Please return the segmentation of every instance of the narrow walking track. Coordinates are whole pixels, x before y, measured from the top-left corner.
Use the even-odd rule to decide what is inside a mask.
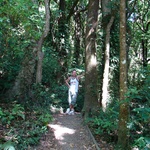
[[[55,149],[58,150],[97,150],[95,145],[86,126],[84,126],[83,121],[83,120],[80,113],[75,113],[75,115],[71,115],[61,114],[54,115],[55,120],[53,123],[49,124],[50,128],[53,130],[56,141]]]
[[[89,129],[86,125],[84,125],[82,117],[80,113],[75,113],[75,115],[68,115],[60,113],[58,114],[55,113],[53,114],[54,120],[52,123],[48,124],[49,130],[48,132],[43,135],[40,141],[40,143],[38,147],[30,148],[27,149],[30,150],[74,150],[114,150],[113,146],[107,143],[101,139],[98,140],[98,144],[96,141],[94,137]]]

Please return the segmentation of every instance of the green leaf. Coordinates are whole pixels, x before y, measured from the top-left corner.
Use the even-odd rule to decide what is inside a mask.
[[[15,150],[15,149],[12,142],[10,141],[8,141],[2,145],[1,148],[5,150]]]

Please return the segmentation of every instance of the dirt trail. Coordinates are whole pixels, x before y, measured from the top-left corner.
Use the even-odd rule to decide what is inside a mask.
[[[75,113],[75,115],[72,115],[58,114],[54,116],[55,120],[54,122],[49,125],[52,129],[54,133],[54,135],[56,139],[56,145],[55,149],[58,150],[97,150],[88,130],[86,126],[84,126],[83,121],[83,120],[80,113]]]
[[[54,117],[54,121],[47,126],[49,126],[49,130],[42,138],[38,147],[34,148],[34,150],[113,150],[113,146],[108,144],[104,141],[101,139],[98,140],[98,144],[95,140],[95,139],[91,133],[87,126],[84,125],[82,117],[80,113],[75,113],[75,115],[71,115],[61,114],[62,113],[56,114],[56,113],[52,116]],[[27,150],[33,150],[33,148],[29,149]]]

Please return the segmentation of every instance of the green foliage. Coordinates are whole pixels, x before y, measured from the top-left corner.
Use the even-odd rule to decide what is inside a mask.
[[[44,126],[47,126],[50,121],[52,121],[52,114],[51,116],[50,111],[45,111],[40,109],[37,111],[37,115],[38,113],[40,115],[37,121]],[[42,113],[39,112],[43,111],[42,112]]]
[[[19,119],[24,120],[25,120],[24,108],[20,105],[18,104],[14,104],[11,110],[5,110],[3,111],[1,107],[0,110],[0,118],[2,123],[4,124],[11,125],[14,121],[15,120],[21,120]]]
[[[98,135],[103,138],[109,142],[116,142],[117,138],[117,134],[118,122],[118,116],[119,114],[117,110],[119,109],[116,106],[111,108],[109,107],[106,112],[104,112],[101,110],[100,109],[99,115],[93,118],[90,118],[87,120],[90,127],[96,135]]]
[[[15,150],[15,149],[12,142],[10,141],[5,142],[4,144],[0,144],[0,149],[3,150]]]
[[[67,86],[63,85],[66,71],[74,65],[76,67],[76,60],[73,55],[76,51],[76,37],[75,33],[77,32],[81,43],[77,43],[77,46],[79,46],[80,66],[84,66],[84,62],[85,38],[85,32],[86,18],[87,14],[86,9],[88,2],[87,0],[78,1],[78,5],[74,9],[75,13],[67,23],[64,19],[59,27],[61,15],[58,3],[51,1],[50,10],[51,8],[51,19],[50,17],[51,28],[48,36],[44,43],[42,49],[44,53],[43,68],[43,75],[42,84],[34,84],[30,96],[25,99],[21,99],[21,104],[9,104],[10,102],[2,107],[0,107],[0,127],[4,128],[4,139],[0,140],[1,148],[10,149],[14,147],[17,149],[28,149],[28,146],[38,143],[41,134],[45,132],[47,128],[47,124],[53,119],[49,110],[51,105],[62,106],[64,109],[68,107],[68,90]],[[129,73],[128,71],[129,90],[127,94],[127,100],[130,104],[130,112],[131,114],[128,126],[130,130],[130,141],[133,147],[137,147],[140,149],[148,149],[149,145],[149,131],[150,115],[150,94],[149,90],[150,76],[149,71],[150,67],[148,64],[147,68],[143,68],[142,51],[144,45],[145,51],[147,48],[147,56],[149,59],[149,45],[148,40],[150,39],[149,20],[149,1],[146,0],[142,1],[138,0],[136,1],[128,1],[128,14],[131,14],[128,19],[127,34],[127,48],[129,52]],[[15,0],[6,1],[0,1],[1,10],[0,8],[0,95],[4,100],[4,94],[8,89],[12,87],[15,80],[22,66],[22,62],[27,52],[32,57],[34,42],[38,40],[42,33],[44,24],[44,12],[39,10],[37,5],[33,4],[31,0]],[[118,110],[118,106],[119,88],[119,22],[118,15],[116,12],[115,16],[115,21],[111,28],[110,49],[110,84],[109,89],[112,102],[107,111],[106,112],[100,111],[99,115],[89,119],[89,125],[96,135],[100,135],[108,139],[108,141],[115,141],[117,136]],[[98,62],[101,75],[103,71],[103,63],[102,59],[103,53],[103,41],[105,41],[101,23],[99,23],[99,28],[97,32],[98,37],[97,42],[98,52]],[[84,86],[79,91],[77,102],[76,111],[81,111],[83,106],[84,98]],[[67,17],[74,2],[71,0],[67,0],[65,8],[65,17]],[[116,11],[119,5],[119,0],[112,0],[108,7]],[[75,19],[79,14],[78,23],[80,24],[81,30],[77,29],[77,23]],[[7,140],[5,137],[10,137]],[[142,39],[144,43],[141,43]]]
[[[34,40],[38,40],[42,33],[43,29],[44,21],[43,22],[44,16],[38,10],[38,6],[34,4],[33,3],[32,1],[28,0],[18,0],[14,1],[1,1],[0,4],[2,6],[0,12],[1,16],[0,21],[0,48],[1,46],[0,57],[0,88],[1,94],[4,94],[9,88],[13,86],[13,83],[20,70],[22,66],[22,60],[24,59],[24,55],[28,50],[29,52],[29,45],[32,45]]]
[[[42,80],[43,84],[47,85],[48,87],[53,89],[53,87],[54,89],[56,85],[57,87],[57,83],[58,83],[56,79],[56,78],[60,72],[61,67],[60,66],[59,61],[58,63],[58,58],[59,58],[57,53],[54,49],[53,51],[54,48],[50,47],[50,49],[44,49],[45,55],[43,62],[43,76]],[[62,79],[62,76],[61,77]]]
[[[0,120],[4,115],[4,113],[1,107],[0,109]]]
[[[137,147],[143,150],[149,150],[150,148],[150,137],[142,137],[138,138],[136,141],[135,139],[134,147]]]
[[[47,110],[49,109],[43,109],[40,107],[36,107],[36,110],[25,111],[25,110],[21,105],[17,104],[10,104],[9,108],[10,109],[0,108],[0,122],[3,124],[0,124],[4,129],[4,132],[2,133],[3,137],[3,141],[1,140],[0,139],[0,144],[1,148],[7,148],[11,149],[11,148],[15,147],[16,150],[24,149],[28,149],[28,146],[36,145],[39,142],[41,135],[47,131],[47,126],[50,121],[52,121],[52,117],[50,111]]]
[[[53,100],[53,104],[59,106],[60,106],[64,108],[68,107],[68,87],[65,85],[61,85],[63,86],[56,86],[54,89],[54,93],[56,94],[52,94],[51,97]]]
[[[19,104],[16,104],[12,110],[12,113],[10,113],[18,118],[19,117],[20,117],[25,120],[24,108]]]
[[[33,90],[34,104],[32,104],[32,101],[27,100],[29,106],[31,104],[36,107],[40,107],[38,106],[45,108],[43,107],[49,106],[52,102],[52,100],[50,96],[51,96],[50,88],[45,86],[46,85],[38,84],[34,84],[33,86]]]
[[[148,140],[145,140],[150,138],[149,136],[149,132],[150,114],[150,99],[149,86],[150,80],[149,76],[146,76],[145,80],[142,80],[143,84],[138,87],[138,89],[136,88],[132,88],[129,90],[128,97],[129,97],[131,101],[130,104],[130,108],[131,112],[129,125],[128,126],[130,130],[130,137],[132,142],[131,142],[134,147],[138,147],[141,149],[148,149],[149,144]]]

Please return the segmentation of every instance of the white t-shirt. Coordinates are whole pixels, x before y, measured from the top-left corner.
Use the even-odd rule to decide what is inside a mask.
[[[76,94],[74,93],[78,92],[79,80],[78,82],[77,78],[75,78],[71,77],[70,82],[70,87],[69,91],[73,93],[71,94]]]

